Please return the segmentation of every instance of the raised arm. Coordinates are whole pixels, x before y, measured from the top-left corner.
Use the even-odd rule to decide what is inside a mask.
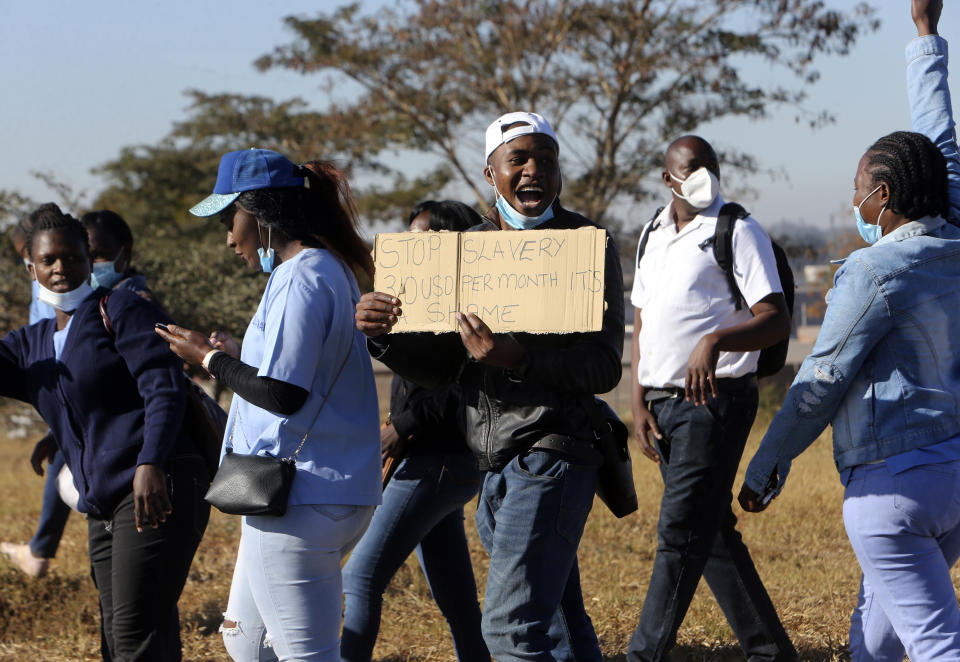
[[[909,43],[906,50],[907,72],[907,91],[910,108],[912,129],[926,136],[937,145],[946,158],[950,196],[950,211],[948,220],[960,225],[960,154],[958,150],[954,117],[947,77],[947,63],[948,55],[947,42],[937,34],[937,27],[942,7],[942,0],[912,0],[912,16],[918,31],[918,37]]]

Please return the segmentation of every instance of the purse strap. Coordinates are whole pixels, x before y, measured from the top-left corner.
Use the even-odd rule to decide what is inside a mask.
[[[353,345],[353,333],[351,333],[348,347],[348,351],[337,372],[326,395],[320,405],[310,425],[304,434],[296,451],[287,460],[295,462],[307,439],[312,428],[328,400],[352,353]]]

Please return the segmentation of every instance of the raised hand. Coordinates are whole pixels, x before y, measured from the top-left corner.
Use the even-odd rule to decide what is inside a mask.
[[[912,0],[911,11],[912,18],[918,30],[918,36],[933,35],[937,34],[937,29],[939,20],[943,6],[943,0]]]

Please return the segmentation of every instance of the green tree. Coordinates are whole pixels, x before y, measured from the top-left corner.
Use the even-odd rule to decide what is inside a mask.
[[[844,14],[815,0],[408,0],[369,15],[355,3],[318,16],[285,18],[295,38],[255,62],[260,69],[284,68],[310,75],[328,94],[329,104],[315,109],[299,98],[278,101],[259,96],[188,91],[189,113],[159,144],[128,147],[100,169],[109,186],[90,206],[120,210],[134,228],[139,262],[176,320],[203,330],[216,325],[239,333],[256,305],[263,281],[243,273],[225,248],[219,223],[191,218],[186,210],[212,189],[219,157],[225,151],[255,146],[278,149],[294,160],[334,158],[362,188],[357,197],[365,220],[399,219],[418,200],[443,194],[449,183],[471,191],[482,208],[491,200],[480,166],[481,129],[499,113],[520,108],[542,112],[554,123],[564,144],[564,198],[572,208],[615,227],[611,206],[618,199],[644,199],[646,177],[656,170],[664,142],[709,120],[734,115],[763,119],[776,106],[796,108],[796,119],[815,125],[832,120],[828,114],[804,107],[805,91],[819,77],[814,65],[824,56],[847,54],[859,36],[879,25],[865,3]],[[755,82],[743,69],[750,59],[783,73],[771,83]],[[756,168],[752,155],[727,152],[725,160],[748,170]]]
[[[564,194],[578,210],[603,221],[617,197],[645,198],[644,177],[656,169],[663,143],[710,120],[738,114],[759,120],[777,105],[797,107],[797,120],[815,125],[832,120],[828,113],[804,109],[805,89],[819,78],[813,63],[822,55],[846,55],[858,36],[879,26],[867,4],[859,4],[848,14],[831,9],[821,0],[478,0],[415,0],[364,15],[356,3],[315,18],[291,17],[285,19],[296,38],[256,61],[260,69],[282,68],[317,76],[333,97],[347,99],[332,106],[320,125],[347,142],[345,151],[365,161],[400,150],[430,153],[483,204],[490,197],[478,166],[480,128],[503,112],[522,108],[541,112],[554,123],[566,145]],[[770,84],[749,80],[742,69],[749,58],[785,73]],[[750,154],[730,154],[730,160],[750,170],[756,165]]]

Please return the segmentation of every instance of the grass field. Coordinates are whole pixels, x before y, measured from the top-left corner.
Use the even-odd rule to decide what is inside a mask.
[[[775,604],[803,660],[845,660],[849,614],[854,604],[859,573],[840,521],[842,489],[833,466],[827,434],[795,464],[786,493],[762,515],[742,514],[740,528]],[[57,558],[48,576],[33,581],[0,561],[0,660],[99,660],[98,612],[86,556],[86,527],[82,517],[72,515]],[[582,541],[579,555],[585,600],[607,660],[623,660],[624,649],[639,616],[653,560],[661,482],[655,465],[634,453],[634,466],[641,511],[618,521],[597,501]],[[214,512],[180,603],[185,660],[227,660],[217,629],[225,606],[239,533],[238,519]],[[394,661],[454,660],[452,646],[442,617],[434,604],[413,556],[396,576],[385,598],[384,619],[374,659]],[[39,511],[43,481],[31,472],[26,459],[41,430],[37,423],[23,424],[23,409],[0,409],[4,429],[26,428],[26,435],[0,443],[0,540],[25,541],[32,535]],[[740,660],[744,658],[723,616],[702,582],[680,633],[673,659],[697,661]],[[468,506],[467,527],[478,585],[483,587],[488,561],[479,543]],[[766,423],[758,420],[745,457],[749,457]]]

